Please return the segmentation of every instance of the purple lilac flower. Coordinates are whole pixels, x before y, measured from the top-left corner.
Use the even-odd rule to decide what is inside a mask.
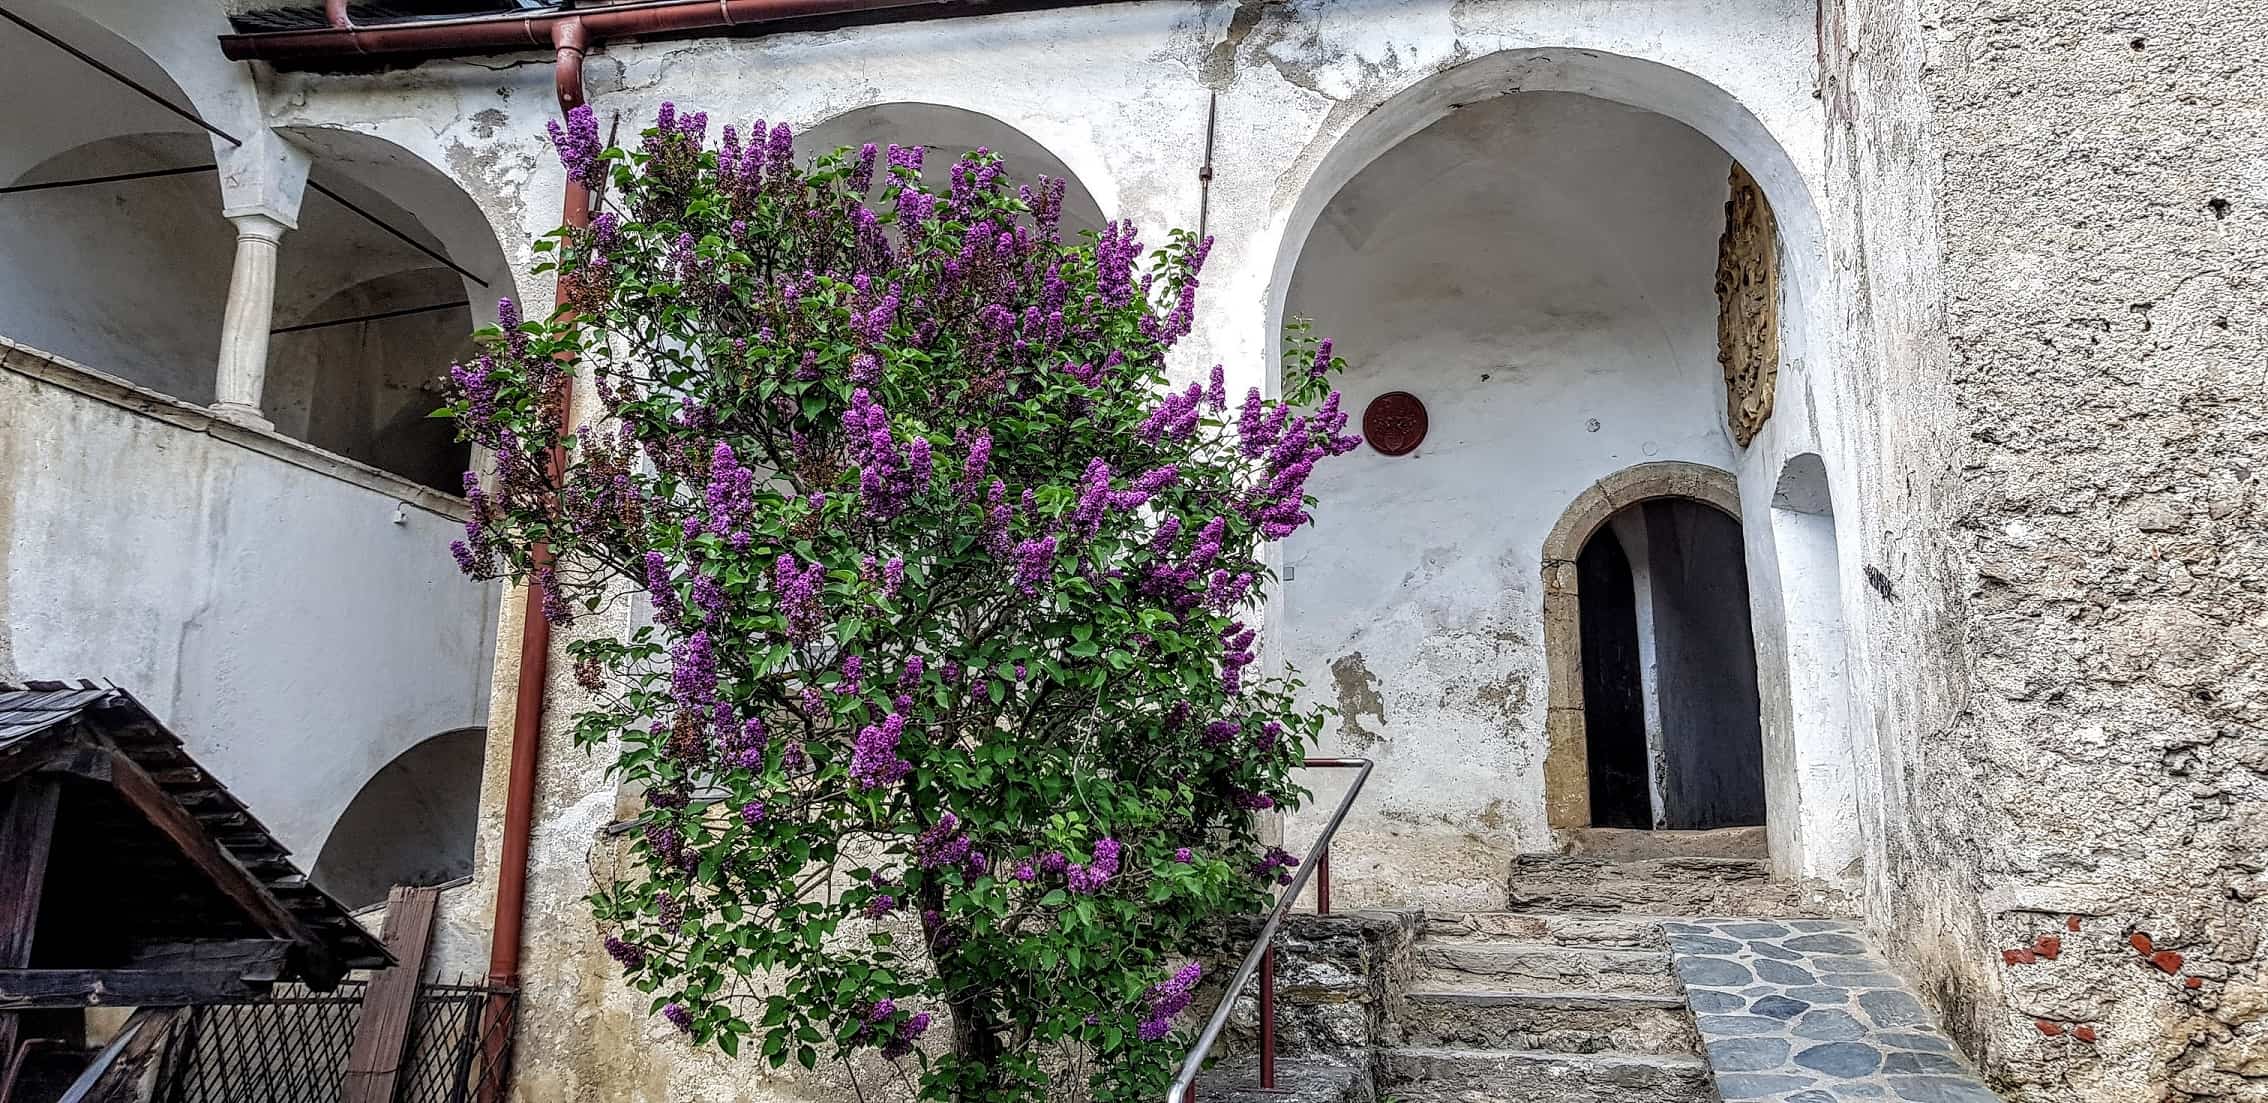
[[[642,968],[646,961],[646,955],[642,949],[619,938],[611,936],[605,939],[604,946],[610,957],[623,967],[626,972],[634,972]]]
[[[681,1031],[690,1032],[692,1025],[692,1015],[681,1003],[671,1002],[664,1006],[661,1013],[664,1018]]]
[[[1072,892],[1083,894],[1095,892],[1113,878],[1119,870],[1123,844],[1105,836],[1094,844],[1091,863],[1069,866],[1066,872],[1067,884]]]
[[[1309,374],[1311,378],[1321,378],[1329,372],[1332,358],[1333,341],[1329,339],[1324,339],[1319,343]]]
[[[741,808],[741,817],[746,824],[753,826],[762,822],[767,818],[767,812],[766,805],[760,801],[750,801]]]
[[[783,552],[776,561],[774,583],[782,611],[788,622],[788,635],[800,641],[808,641],[816,636],[824,618],[820,600],[820,588],[824,578],[824,568],[815,560],[806,568],[799,568],[793,553]]]
[[[859,655],[846,655],[841,661],[840,668],[844,681],[844,689],[841,691],[853,697],[862,694],[861,674],[863,667],[863,660]]]
[[[1185,865],[1193,863],[1193,850],[1189,847],[1183,846],[1176,849],[1173,853],[1173,859],[1176,863]]]
[[[871,789],[891,784],[903,779],[911,770],[911,763],[897,756],[897,750],[906,722],[904,714],[893,712],[879,724],[866,725],[858,734],[848,772],[854,784],[863,789]]]
[[[888,893],[876,893],[869,901],[864,910],[864,915],[870,919],[878,919],[894,910],[897,904],[896,897]]]
[[[1206,396],[1208,406],[1215,411],[1224,410],[1226,405],[1225,369],[1223,365],[1217,363],[1211,370]]]
[[[1014,584],[1020,592],[1026,595],[1037,595],[1040,584],[1050,579],[1053,573],[1053,562],[1058,543],[1054,535],[1019,542],[1014,549]]]
[[[1154,1042],[1163,1038],[1171,1031],[1171,1020],[1188,1007],[1192,1000],[1194,990],[1203,972],[1201,962],[1191,961],[1180,968],[1172,977],[1153,986],[1147,994],[1148,1014],[1138,1027],[1137,1035],[1143,1042]]]
[[[854,194],[863,195],[870,189],[873,177],[877,154],[877,146],[873,143],[864,143],[859,152],[858,157],[846,180],[850,189]]]
[[[699,630],[672,646],[672,696],[681,709],[705,712],[714,702],[718,681],[717,658],[712,640],[706,630]]]
[[[924,1034],[931,1024],[932,1016],[925,1011],[911,1016],[899,1026],[892,1040],[882,1048],[881,1053],[885,1059],[896,1060],[908,1055],[912,1052],[915,1042]]]
[[[557,121],[546,123],[551,140],[570,179],[588,186],[595,186],[600,182],[601,168],[599,159],[604,148],[598,132],[595,113],[589,105],[583,104],[570,109],[566,115],[564,129]]]

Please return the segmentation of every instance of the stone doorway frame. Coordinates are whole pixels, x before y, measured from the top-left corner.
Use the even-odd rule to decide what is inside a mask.
[[[1708,465],[1682,461],[1656,461],[1636,465],[1608,475],[1577,495],[1544,541],[1542,552],[1544,642],[1547,680],[1547,752],[1544,771],[1547,824],[1555,830],[1592,827],[1581,654],[1580,611],[1576,561],[1586,543],[1615,513],[1649,500],[1684,499],[1711,506],[1739,523],[1741,515],[1737,478],[1731,473]]]

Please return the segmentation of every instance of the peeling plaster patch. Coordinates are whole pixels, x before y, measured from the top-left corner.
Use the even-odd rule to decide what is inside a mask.
[[[1387,722],[1384,703],[1378,690],[1379,680],[1366,666],[1364,656],[1359,651],[1332,660],[1330,666],[1341,718],[1340,725],[1342,745],[1347,754],[1361,755],[1384,740],[1385,736],[1364,726],[1360,718],[1366,714],[1373,716],[1381,727]]]
[[[498,131],[510,127],[510,116],[499,108],[488,108],[472,116],[472,120],[476,137],[484,140],[491,139]]]

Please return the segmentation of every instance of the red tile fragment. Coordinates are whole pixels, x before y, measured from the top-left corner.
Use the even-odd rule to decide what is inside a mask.
[[[2080,1026],[2071,1031],[2072,1036],[2083,1042],[2093,1043],[2097,1037],[2095,1029],[2090,1026]]]
[[[2185,979],[2185,986],[2189,989],[2194,990],[2202,988],[2204,981],[2199,977],[2192,976]]]
[[[2035,1024],[2042,1034],[2048,1037],[2056,1037],[2064,1034],[2064,1027],[2060,1023],[2044,1019],[2038,1019]]]
[[[2003,950],[2004,963],[2010,966],[2033,963],[2036,959],[2035,951],[2025,948]]]
[[[2046,935],[2038,939],[2034,945],[2033,949],[2039,957],[2051,960],[2056,960],[2060,956],[2061,938],[2054,935]]]
[[[2130,936],[2129,943],[2139,955],[2148,956],[2152,954],[2154,948],[2150,936],[2145,933],[2138,932]]]
[[[2178,973],[2184,961],[2183,956],[2177,952],[2171,951],[2159,951],[2151,956],[2150,961],[2158,968],[2169,975]]]
[[[2066,922],[2067,930],[2071,932],[2080,932],[2082,923],[2080,916],[2075,915],[2068,917]]]

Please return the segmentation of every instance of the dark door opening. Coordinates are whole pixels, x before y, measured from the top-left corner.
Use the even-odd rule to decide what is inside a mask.
[[[1605,827],[1649,828],[1653,825],[1648,766],[1648,745],[1643,707],[1641,661],[1633,573],[1628,557],[1612,531],[1603,527],[1584,547],[1577,562],[1584,711],[1593,823]]]
[[[1738,521],[1709,506],[1680,499],[1660,499],[1627,507],[1591,538],[1577,559],[1585,721],[1594,825],[1613,827],[1702,829],[1763,824],[1765,816],[1760,717],[1744,555]]]

